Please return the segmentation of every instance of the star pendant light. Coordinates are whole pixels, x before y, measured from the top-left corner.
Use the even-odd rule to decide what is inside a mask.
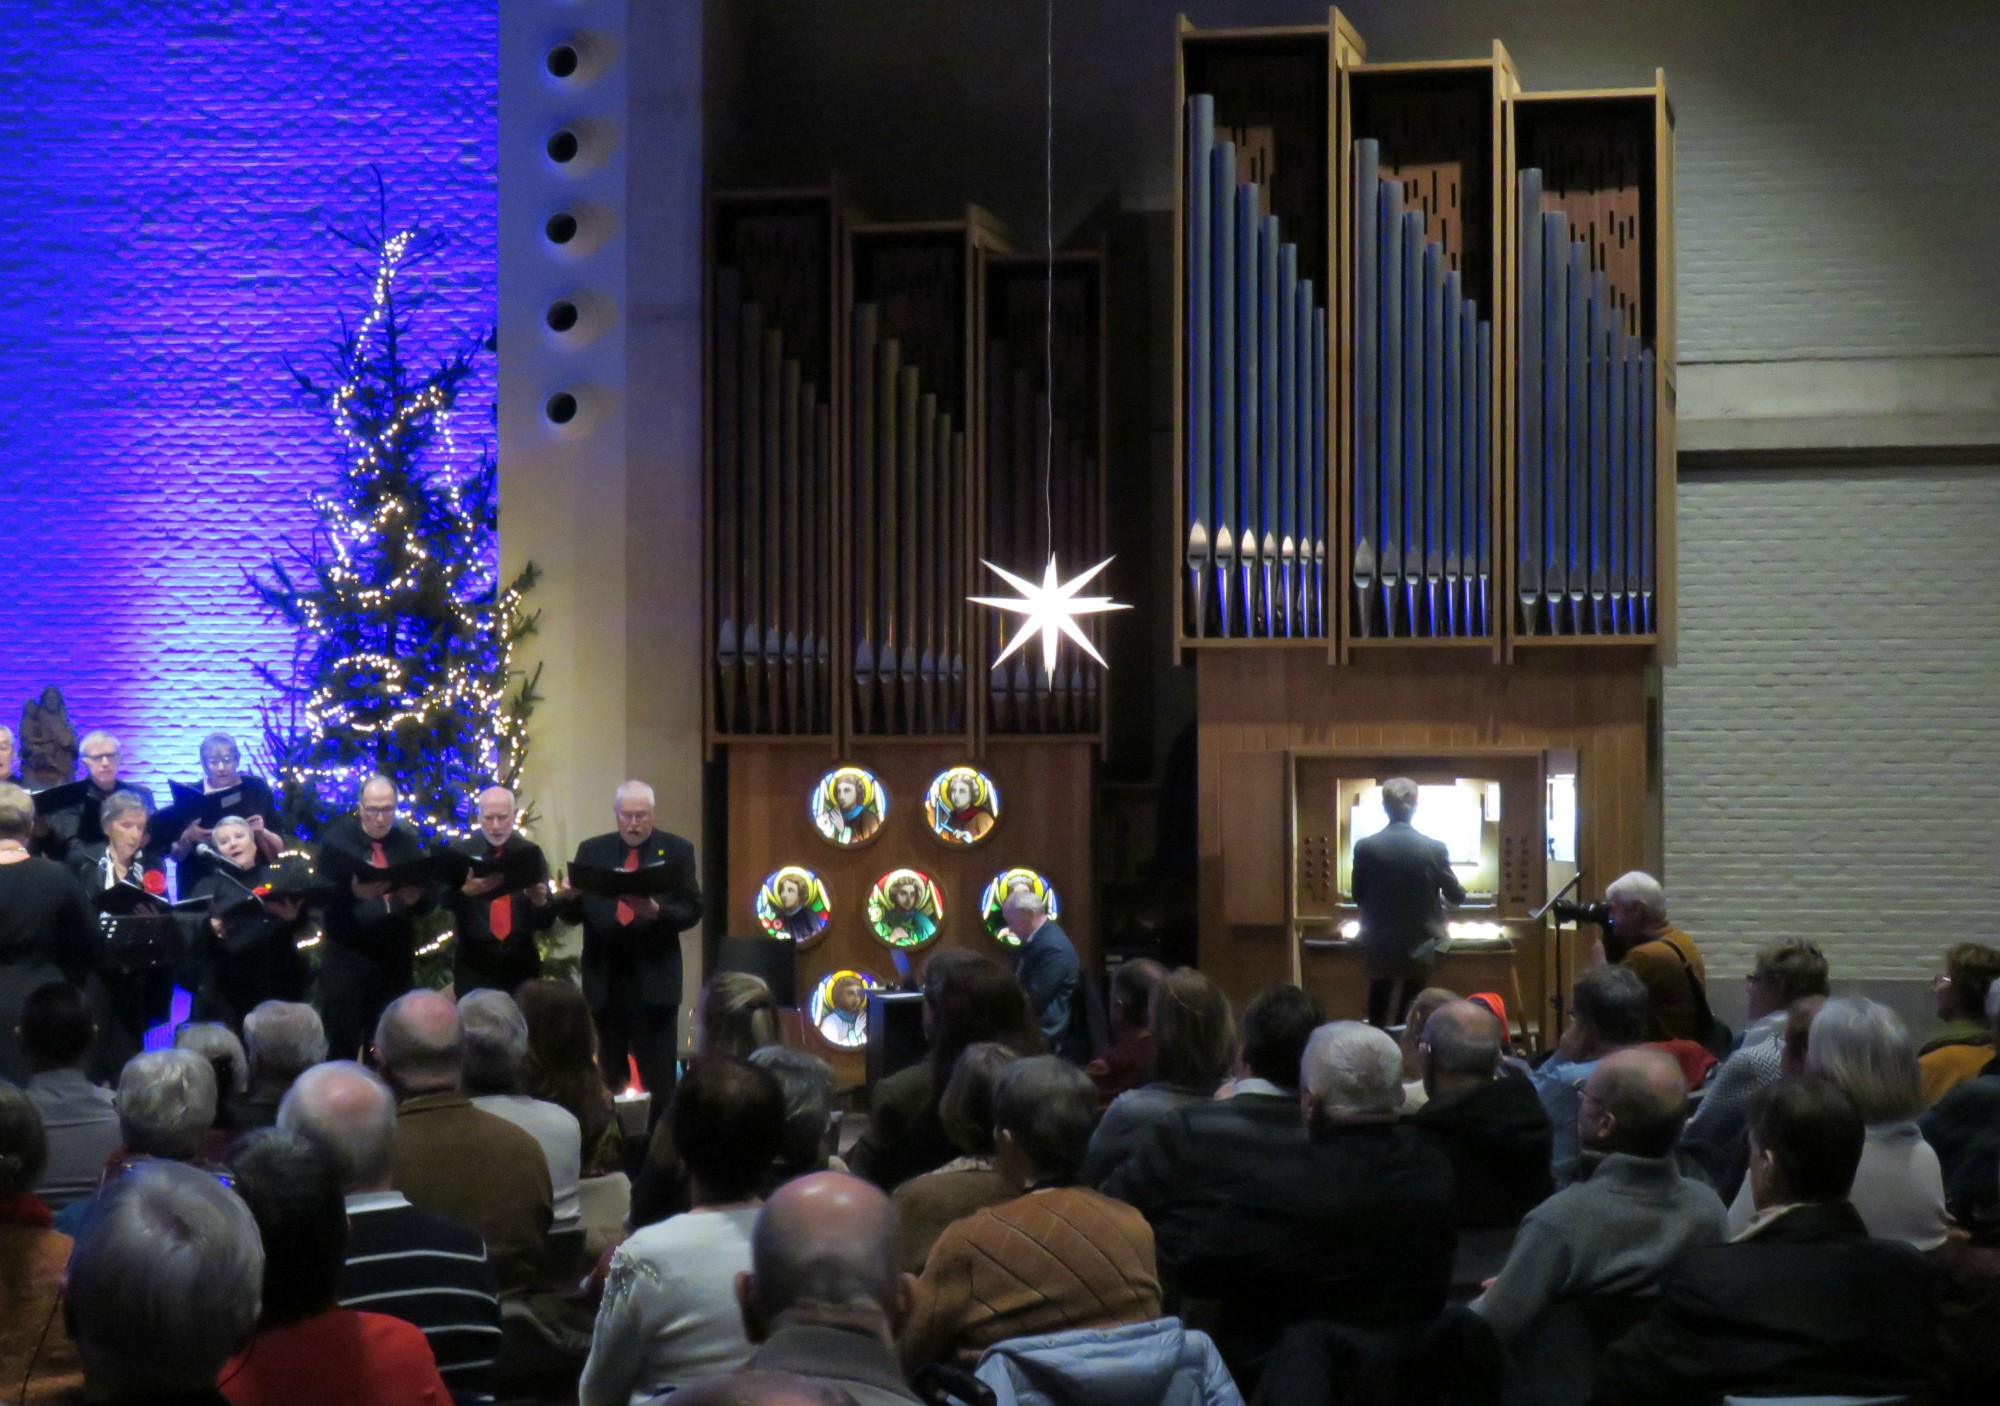
[[[1014,612],[1026,617],[995,661],[994,668],[1036,635],[1040,635],[1045,673],[1053,680],[1061,635],[1067,635],[1101,666],[1106,663],[1077,625],[1077,616],[1131,608],[1129,604],[1114,602],[1109,596],[1080,596],[1076,593],[1110,564],[1112,557],[1066,582],[1061,580],[1055,555],[1051,555],[1040,587],[988,562],[981,563],[1011,586],[1019,595],[1013,598],[970,597],[973,604]]]

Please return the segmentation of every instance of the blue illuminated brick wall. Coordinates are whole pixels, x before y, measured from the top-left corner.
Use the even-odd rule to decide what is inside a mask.
[[[458,332],[492,322],[496,300],[497,0],[247,0],[225,4],[139,0],[0,0],[0,299],[0,722],[17,725],[22,702],[52,682],[63,687],[76,725],[116,730],[138,780],[195,775],[198,737],[219,727],[252,742],[263,692],[251,665],[289,659],[289,632],[261,619],[239,573],[311,523],[304,494],[332,462],[325,423],[293,399],[284,357],[313,368],[340,314],[361,307],[367,270],[327,230],[373,214],[371,162],[383,169],[395,219],[445,229],[453,242],[423,276],[436,295],[421,314],[422,350],[441,351]],[[466,431],[491,437],[487,403],[460,420]]]

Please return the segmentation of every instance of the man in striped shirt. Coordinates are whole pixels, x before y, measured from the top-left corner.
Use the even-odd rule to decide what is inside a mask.
[[[390,1186],[397,1125],[394,1095],[376,1075],[356,1063],[340,1061],[316,1065],[301,1074],[280,1105],[279,1126],[303,1135],[319,1147],[341,1176],[350,1226],[346,1265],[336,1293],[340,1306],[401,1317],[424,1331],[442,1376],[458,1402],[490,1399],[501,1340],[499,1300],[494,1270],[478,1233],[450,1219],[416,1208]]]

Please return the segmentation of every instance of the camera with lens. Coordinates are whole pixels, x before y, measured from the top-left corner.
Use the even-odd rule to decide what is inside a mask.
[[[1609,905],[1601,901],[1587,904],[1559,900],[1551,905],[1551,911],[1559,923],[1572,923],[1582,925],[1592,925],[1608,929],[1611,924]]]

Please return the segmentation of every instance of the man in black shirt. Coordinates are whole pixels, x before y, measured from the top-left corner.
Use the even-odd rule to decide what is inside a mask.
[[[471,875],[445,895],[454,919],[454,990],[461,997],[476,989],[491,988],[511,994],[521,983],[539,976],[542,968],[536,936],[552,926],[556,916],[547,884],[547,866],[538,847],[515,832],[516,800],[509,788],[494,786],[481,793],[477,805],[479,833],[453,843],[451,850],[477,862],[506,857],[541,876],[524,887],[509,888],[506,874]]]
[[[41,852],[47,857],[64,861],[78,848],[105,840],[100,820],[101,805],[114,793],[123,789],[140,797],[149,816],[157,809],[149,788],[120,777],[122,749],[118,739],[105,731],[87,733],[78,746],[90,786],[81,801],[50,812],[43,817],[47,832],[41,842]],[[165,846],[160,836],[150,836],[147,847],[149,856],[163,855]]]
[[[329,901],[323,911],[325,941],[319,971],[319,1005],[333,1058],[353,1058],[364,1049],[386,1005],[412,986],[417,920],[435,909],[436,897],[427,885],[410,885],[391,890],[385,883],[368,881],[354,871],[365,866],[388,867],[420,859],[425,850],[415,834],[397,821],[398,794],[392,781],[378,774],[364,784],[356,814],[333,820],[321,837],[321,870],[337,880],[348,874],[339,896]]]
[[[693,848],[686,839],[655,829],[655,798],[651,787],[635,779],[619,786],[614,803],[615,832],[583,840],[575,854],[574,865],[629,870],[673,866],[673,886],[653,897],[606,898],[577,893],[565,878],[558,911],[563,920],[584,927],[581,979],[600,1033],[600,1067],[614,1089],[627,1084],[627,1054],[634,1058],[647,1092],[663,1099],[675,1083],[677,1016],[682,997],[681,933],[700,921],[703,901],[695,876]]]

